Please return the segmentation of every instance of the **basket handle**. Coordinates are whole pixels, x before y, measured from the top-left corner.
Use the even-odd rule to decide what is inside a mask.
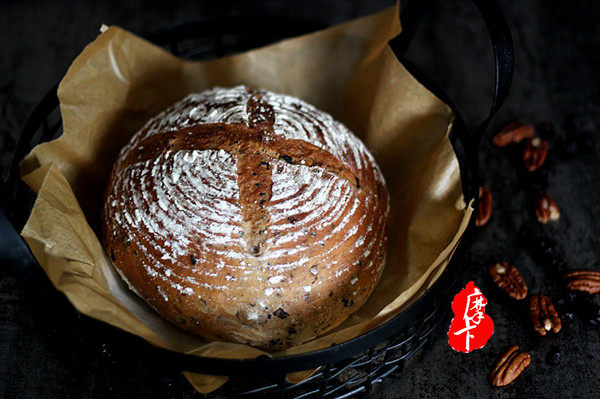
[[[494,58],[494,91],[490,110],[478,127],[469,132],[453,103],[436,84],[423,73],[412,63],[402,56],[414,36],[417,25],[422,21],[426,11],[432,6],[432,1],[413,0],[404,6],[401,12],[403,22],[403,33],[390,43],[395,54],[403,64],[419,81],[450,106],[455,112],[457,119],[455,126],[456,138],[455,149],[460,157],[462,152],[463,164],[461,168],[461,175],[466,199],[477,197],[479,183],[478,174],[479,144],[491,121],[508,96],[511,86],[514,67],[514,52],[512,39],[509,26],[501,10],[493,0],[472,0],[485,22],[491,42]]]

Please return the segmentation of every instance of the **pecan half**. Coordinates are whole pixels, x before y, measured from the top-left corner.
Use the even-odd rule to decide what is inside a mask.
[[[529,310],[532,323],[535,330],[539,335],[544,336],[548,331],[552,331],[553,333],[557,333],[562,329],[561,320],[553,304],[547,296],[540,294],[530,296],[530,308]]]
[[[528,137],[524,142],[524,147],[522,159],[524,166],[527,171],[532,172],[540,168],[544,163],[547,157],[548,151],[548,141],[537,137],[532,139]]]
[[[567,288],[571,290],[581,291],[593,294],[600,292],[600,272],[592,270],[582,269],[578,269],[576,270],[571,270],[563,275]]]
[[[492,141],[493,145],[501,148],[513,143],[517,143],[521,141],[526,138],[532,138],[534,134],[534,127],[529,125],[525,125],[520,121],[515,121],[504,127],[502,131],[495,136]]]
[[[489,189],[485,186],[481,186],[479,190],[479,201],[477,214],[475,222],[476,226],[482,226],[486,224],[489,220],[491,216],[492,206],[492,195]]]
[[[495,284],[511,297],[517,300],[523,300],[527,295],[528,289],[522,277],[516,268],[507,262],[504,262],[489,266],[488,271]]]
[[[498,387],[507,385],[514,381],[531,362],[531,358],[528,353],[519,351],[519,347],[515,345],[509,348],[498,360],[490,374],[490,380],[493,385]]]
[[[539,222],[546,225],[549,221],[555,221],[559,220],[560,216],[560,212],[557,205],[549,195],[548,193],[538,188],[535,192],[534,196],[535,204],[534,202],[536,216]]]

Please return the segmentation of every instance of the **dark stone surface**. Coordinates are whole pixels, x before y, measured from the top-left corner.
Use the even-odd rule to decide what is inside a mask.
[[[532,293],[542,292],[556,301],[562,296],[559,283],[547,264],[537,262],[528,254],[517,234],[522,225],[533,220],[526,207],[526,189],[515,162],[506,151],[495,149],[489,143],[491,134],[484,139],[480,164],[484,180],[494,195],[494,210],[490,224],[478,231],[470,256],[464,259],[470,270],[463,283],[474,280],[490,300],[486,311],[495,321],[495,333],[486,347],[467,355],[454,352],[448,346],[444,328],[438,331],[433,347],[415,358],[402,373],[387,378],[374,389],[372,397],[597,397],[600,386],[600,340],[598,327],[586,325],[578,318],[563,317],[563,330],[556,336],[540,338],[535,336],[527,319],[526,303],[511,303],[493,288],[485,272],[487,265],[505,259],[518,265]],[[542,229],[563,247],[567,266],[599,269],[600,233],[598,198],[600,191],[600,147],[597,139],[600,126],[600,59],[600,6],[588,1],[498,0],[511,26],[517,54],[513,91],[489,131],[497,131],[503,124],[517,118],[533,124],[550,121],[557,131],[551,139],[552,158],[547,166],[548,189],[563,212],[560,221]],[[95,35],[101,23],[116,24],[136,32],[205,15],[252,12],[305,17],[332,24],[379,9],[389,1],[286,2],[273,0],[256,2],[181,2],[176,6],[158,2],[76,1],[53,3],[5,1],[0,4],[0,147],[2,156],[0,171],[4,177],[16,137],[37,100],[62,76],[70,62]],[[0,325],[0,397],[38,398],[103,397],[108,394],[98,388],[99,377],[65,354],[55,338],[65,326],[55,326],[56,315],[46,309],[61,309],[65,300],[51,291],[38,293],[51,303],[41,312],[29,298],[29,290],[13,272],[28,269],[17,260],[24,251],[13,243],[0,225]],[[466,1],[444,1],[427,18],[420,33],[406,55],[424,68],[449,94],[471,127],[484,117],[491,93],[491,54],[484,27],[473,6]],[[493,389],[485,378],[498,353],[513,343],[532,354],[532,364],[514,384],[502,389]],[[100,343],[75,334],[74,346],[100,352],[110,359],[111,351]],[[563,139],[571,140],[583,134],[582,142],[573,154],[560,150]],[[562,352],[559,365],[546,360],[555,345]]]

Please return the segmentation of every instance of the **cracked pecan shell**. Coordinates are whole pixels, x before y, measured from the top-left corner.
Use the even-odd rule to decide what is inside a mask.
[[[526,283],[517,269],[517,268],[507,262],[504,262],[489,266],[488,271],[492,279],[496,285],[511,297],[517,300],[522,300],[527,296],[528,290]]]
[[[558,333],[562,328],[561,320],[554,306],[548,297],[542,294],[535,294],[530,297],[530,317],[534,328],[537,333],[542,336],[546,335],[547,332],[551,331],[554,333]]]
[[[523,164],[526,170],[530,172],[533,172],[541,167],[545,163],[548,153],[548,141],[537,137],[532,139],[530,138],[524,140],[524,148],[522,158]]]
[[[534,127],[529,125],[525,125],[520,121],[516,121],[511,123],[505,127],[493,138],[492,143],[497,147],[501,148],[513,143],[517,143],[527,138],[532,138],[534,135]]]
[[[560,211],[557,205],[547,192],[540,189],[536,189],[534,196],[534,203],[536,216],[538,221],[543,224],[546,224],[551,221],[558,221],[560,218]]]
[[[492,208],[492,194],[487,186],[481,186],[479,192],[479,201],[475,224],[479,227],[485,225],[489,220],[491,216]]]
[[[493,385],[499,387],[508,385],[516,379],[531,362],[531,358],[528,353],[519,351],[519,347],[515,345],[511,347],[505,352],[503,354],[496,363],[490,374],[490,380]]]
[[[570,290],[581,291],[593,294],[600,292],[600,272],[587,269],[579,269],[575,270],[571,270],[563,275],[563,279],[565,280],[566,288]]]

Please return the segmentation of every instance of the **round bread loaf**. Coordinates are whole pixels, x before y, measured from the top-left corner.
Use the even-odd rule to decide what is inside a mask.
[[[183,329],[208,338],[252,345],[266,350],[277,351],[309,340],[339,324],[364,303],[378,281],[384,265],[389,200],[383,177],[373,158],[359,139],[329,115],[294,97],[240,86],[232,88],[217,88],[187,97],[151,119],[123,149],[113,169],[106,192],[103,221],[105,247],[117,269],[132,289],[163,316]]]

